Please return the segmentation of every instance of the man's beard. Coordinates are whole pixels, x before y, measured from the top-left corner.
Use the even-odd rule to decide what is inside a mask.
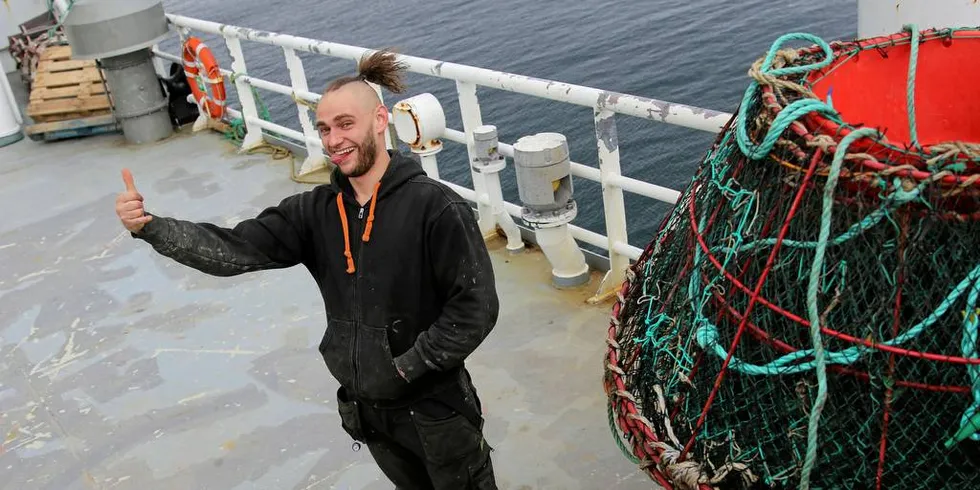
[[[377,146],[370,132],[369,131],[364,140],[358,146],[358,160],[356,165],[347,176],[351,178],[359,177],[367,173],[374,165],[377,148]]]

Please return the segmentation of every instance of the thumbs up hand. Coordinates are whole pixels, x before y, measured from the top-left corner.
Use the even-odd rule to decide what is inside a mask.
[[[140,231],[146,223],[152,219],[152,216],[144,214],[143,199],[142,195],[137,191],[132,175],[128,169],[123,169],[122,175],[126,190],[118,195],[116,201],[116,212],[124,227],[132,233],[136,233]]]

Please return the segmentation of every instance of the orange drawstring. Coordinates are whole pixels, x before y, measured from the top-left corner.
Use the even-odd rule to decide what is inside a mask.
[[[355,272],[355,268],[350,248],[348,234],[349,232],[347,218],[345,208],[343,203],[342,194],[338,193],[337,198],[338,212],[339,212],[342,224],[345,248],[344,254],[347,260],[347,273],[351,274]]]
[[[362,239],[364,242],[368,242],[370,239],[370,235],[373,227],[375,204],[376,204],[378,191],[380,187],[380,181],[375,186],[373,193],[365,230]]]
[[[340,215],[343,231],[345,246],[344,254],[347,261],[347,273],[352,274],[356,271],[350,247],[349,238],[349,231],[347,217],[343,201],[342,194],[338,193],[337,200],[338,211]],[[379,181],[375,186],[373,193],[366,226],[361,239],[365,242],[370,241],[370,236],[373,226],[375,206],[377,200],[377,196],[380,185]]]

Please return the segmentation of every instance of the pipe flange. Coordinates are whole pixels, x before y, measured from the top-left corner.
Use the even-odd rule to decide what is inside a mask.
[[[553,228],[568,224],[573,221],[577,214],[577,206],[575,201],[570,201],[566,206],[558,210],[544,212],[530,209],[526,207],[522,207],[522,218],[528,227],[534,229]]]

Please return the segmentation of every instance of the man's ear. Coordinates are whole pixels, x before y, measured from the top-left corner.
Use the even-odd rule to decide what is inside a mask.
[[[374,123],[375,123],[374,129],[377,134],[383,133],[387,129],[388,125],[389,114],[387,109],[384,104],[378,104],[376,110]]]

